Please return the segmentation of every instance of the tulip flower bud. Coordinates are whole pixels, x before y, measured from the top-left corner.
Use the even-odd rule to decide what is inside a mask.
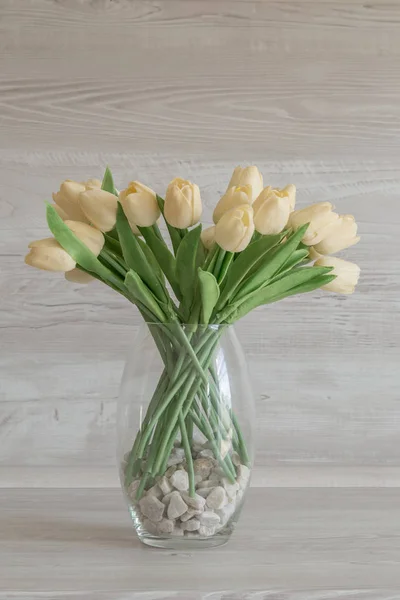
[[[53,194],[53,199],[57,206],[61,208],[68,217],[69,219],[77,221],[88,222],[86,217],[79,204],[79,195],[86,190],[85,184],[76,182],[71,180],[66,180],[61,184],[59,192]]]
[[[342,294],[349,294],[353,293],[358,281],[360,273],[360,269],[357,264],[334,257],[322,257],[315,262],[315,266],[328,267],[333,267],[333,270],[331,274],[336,275],[335,279],[326,285],[322,287],[322,289]]]
[[[280,233],[284,229],[287,224],[290,212],[290,202],[287,196],[279,197],[272,191],[270,187],[266,187],[261,193],[253,204],[255,229],[260,233],[264,235],[268,235]]]
[[[215,242],[215,226],[211,226],[203,230],[200,237],[204,247],[209,251],[214,244]]]
[[[245,249],[249,243],[254,232],[253,211],[252,207],[248,204],[243,205],[232,209],[224,214],[218,222],[215,228],[215,240],[220,247],[227,251],[234,252],[239,252]]]
[[[119,195],[119,199],[125,214],[130,224],[136,225],[140,227],[149,227],[155,224],[160,216],[160,210],[157,201],[155,192],[150,188],[139,182],[134,181],[129,184],[128,188],[122,191]]]
[[[279,188],[275,188],[272,190],[277,197],[282,198],[287,198],[289,202],[289,206],[290,210],[291,213],[294,209],[296,201],[296,189],[295,185],[291,184],[287,184],[284,188],[280,189]]]
[[[43,270],[64,272],[69,271],[75,268],[76,263],[73,259],[61,246],[53,237],[40,240],[29,243],[30,252],[25,256],[25,263],[29,265]]]
[[[68,214],[59,206],[57,204],[53,204],[50,206],[52,206],[63,221],[68,220],[69,218]]]
[[[361,239],[357,235],[357,225],[353,216],[351,215],[345,215],[340,217],[332,223],[323,229],[323,239],[318,243],[314,245],[314,249],[321,254],[332,254],[356,244]]]
[[[289,226],[296,230],[304,224],[309,223],[309,226],[302,240],[303,243],[307,245],[316,245],[324,238],[324,229],[329,225],[339,218],[338,214],[332,211],[333,207],[331,203],[327,202],[320,202],[322,203],[317,203],[291,213],[289,219]]]
[[[90,189],[80,193],[79,198],[79,205],[87,218],[95,227],[104,232],[111,231],[115,225],[116,220],[118,200],[115,195],[100,189]]]
[[[164,214],[165,218],[170,225],[179,229],[183,229],[191,226],[197,223],[201,216],[202,210],[202,206],[199,187],[187,180],[179,178],[175,178],[168,186],[166,193],[164,208]]]
[[[87,190],[92,189],[101,189],[102,183],[102,181],[96,178],[92,178],[85,181],[81,183],[85,186],[86,191]]]
[[[243,186],[236,186],[229,188],[216,205],[213,215],[213,220],[216,225],[224,213],[232,209],[247,203],[251,206],[253,199],[252,195],[253,191],[251,185],[245,185]]]
[[[91,251],[95,256],[99,255],[104,245],[105,241],[103,234],[98,230],[91,226],[85,223],[68,220],[66,220],[65,223],[69,228]]]
[[[243,168],[238,165],[234,170],[232,175],[227,189],[240,186],[251,185],[252,187],[252,202],[256,199],[261,192],[263,188],[263,178],[261,174],[256,166],[251,166]]]
[[[71,282],[77,283],[80,284],[86,284],[96,279],[89,274],[77,268],[74,269],[65,273],[65,279]]]

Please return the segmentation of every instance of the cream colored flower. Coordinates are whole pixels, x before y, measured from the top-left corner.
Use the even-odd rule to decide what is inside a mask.
[[[131,225],[135,225],[141,227],[150,227],[156,223],[160,215],[160,210],[157,201],[155,192],[140,182],[132,181],[126,189],[120,192],[119,199],[125,214]]]
[[[50,237],[45,239],[34,241],[29,244],[30,251],[25,258],[25,263],[36,268],[49,271],[62,272],[70,271],[75,268],[76,263],[73,259],[62,247],[55,239]]]
[[[102,249],[104,245],[105,241],[103,234],[97,229],[87,224],[81,222],[66,220],[65,223],[74,234],[90,249],[92,253],[98,256]]]
[[[104,232],[111,231],[115,225],[116,221],[118,201],[117,197],[115,195],[97,188],[84,191],[79,194],[79,205],[90,223],[91,223],[100,230]]]
[[[278,196],[270,187],[266,187],[261,193],[253,204],[255,229],[260,233],[264,235],[268,235],[280,233],[285,227],[288,221],[290,210],[290,201],[287,195]]]
[[[253,211],[252,207],[248,204],[243,205],[232,209],[224,214],[218,222],[215,228],[215,240],[220,247],[227,251],[234,252],[239,252],[245,249],[249,243],[254,232]]]
[[[79,204],[79,195],[86,190],[85,184],[70,180],[66,180],[60,185],[60,190],[52,195],[55,203],[69,219],[76,221],[88,222],[86,217]],[[59,215],[64,218],[62,214]]]
[[[290,211],[291,213],[294,209],[296,201],[296,188],[294,184],[287,184],[283,189],[277,188],[273,188],[272,190],[277,197],[282,198],[288,198]]]
[[[91,178],[86,181],[82,182],[86,189],[101,189],[102,183],[102,181],[96,178]]]
[[[96,279],[89,274],[77,268],[74,269],[65,273],[65,279],[71,282],[77,283],[80,284],[86,284]]]
[[[202,213],[202,206],[199,187],[187,180],[179,178],[175,178],[168,186],[165,199],[164,210],[164,214],[167,221],[171,226],[182,229],[192,226],[198,222]]]
[[[215,242],[215,226],[212,226],[205,229],[201,232],[201,240],[204,246],[209,251]]]
[[[309,226],[302,240],[304,244],[316,246],[324,237],[324,229],[338,219],[339,215],[333,212],[333,207],[331,203],[327,202],[323,202],[314,204],[299,210],[294,211],[290,215],[288,224],[295,230],[309,222]]]
[[[360,269],[357,264],[334,257],[322,257],[315,262],[315,266],[328,267],[333,267],[332,274],[336,275],[335,279],[326,285],[322,287],[322,289],[342,294],[349,294],[353,293],[358,281],[360,273]]]
[[[338,252],[355,244],[361,239],[357,235],[357,225],[353,215],[343,215],[324,228],[323,232],[323,239],[318,243],[314,245],[314,249],[319,253],[324,255]]]
[[[213,215],[213,219],[214,223],[218,223],[223,214],[232,209],[247,203],[251,205],[253,200],[252,191],[252,185],[245,185],[243,186],[236,186],[229,188],[216,205]]]
[[[263,179],[262,175],[256,166],[243,167],[237,166],[234,170],[232,175],[227,189],[234,187],[250,185],[252,186],[252,202],[256,199],[261,192],[263,188]]]

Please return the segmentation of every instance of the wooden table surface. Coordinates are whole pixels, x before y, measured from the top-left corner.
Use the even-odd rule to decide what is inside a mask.
[[[400,598],[400,490],[380,489],[270,489],[252,488],[240,522],[229,543],[217,549],[184,552],[152,549],[140,544],[132,528],[120,491],[116,489],[94,489],[0,490],[0,600],[12,599],[153,600],[170,599],[195,600],[394,600]]]

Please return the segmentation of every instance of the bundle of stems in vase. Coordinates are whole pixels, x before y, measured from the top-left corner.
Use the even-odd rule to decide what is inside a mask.
[[[194,427],[203,434],[228,481],[234,482],[237,475],[232,453],[238,454],[241,464],[248,465],[249,457],[239,424],[229,405],[225,403],[213,365],[213,357],[224,329],[257,307],[320,288],[342,294],[352,294],[359,277],[359,266],[330,255],[358,242],[356,223],[351,215],[338,215],[329,202],[321,202],[295,211],[296,189],[292,183],[281,189],[263,186],[263,178],[256,166],[234,169],[226,192],[216,205],[213,215],[214,225],[205,229],[198,223],[202,213],[202,204],[198,185],[177,177],[168,185],[164,199],[142,183],[133,180],[124,191],[118,192],[108,167],[102,181],[93,179],[83,182],[65,180],[53,196],[54,204],[47,204],[47,222],[53,237],[31,243],[26,263],[39,269],[64,272],[68,281],[85,283],[97,278],[136,305],[148,325],[163,362],[164,368],[130,452],[125,470],[126,486],[138,478],[136,497],[140,498],[154,477],[165,473],[175,441],[179,435],[184,450],[189,480],[189,495],[195,495],[195,476],[193,467],[192,448]],[[164,237],[158,226],[160,217],[165,222]]]

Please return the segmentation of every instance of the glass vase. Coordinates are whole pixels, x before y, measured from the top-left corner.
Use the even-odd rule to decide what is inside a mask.
[[[141,541],[151,546],[180,549],[219,546],[228,540],[238,519],[249,484],[253,459],[254,403],[244,356],[233,327],[213,325],[184,325],[174,324],[143,324],[138,330],[124,370],[117,412],[118,454],[121,483],[135,529]]]

